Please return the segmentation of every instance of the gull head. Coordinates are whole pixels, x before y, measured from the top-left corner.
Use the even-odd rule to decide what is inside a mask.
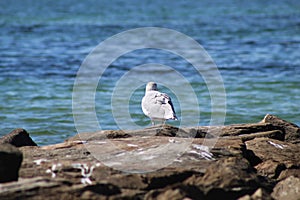
[[[154,82],[148,82],[146,86],[146,92],[149,91],[157,91],[157,84]]]

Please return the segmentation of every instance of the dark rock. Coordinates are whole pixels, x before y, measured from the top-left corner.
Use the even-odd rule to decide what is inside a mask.
[[[132,136],[128,134],[123,131],[113,130],[109,131],[107,131],[106,135],[108,139],[121,138],[125,138],[132,137]]]
[[[285,140],[287,141],[291,141],[295,140],[300,139],[300,128],[296,125],[294,124],[279,118],[273,115],[267,114],[262,121],[264,123],[270,123],[273,125],[278,127],[278,129],[280,129],[284,131],[285,135]]]
[[[246,149],[246,146],[244,152],[243,157],[247,159],[251,165],[251,166],[255,166],[262,162],[262,160],[258,157],[256,156],[252,150]]]
[[[18,179],[19,173],[19,169],[21,165],[23,157],[22,153],[15,147],[9,144],[1,144],[0,147],[0,183],[8,182],[13,181],[17,181]]]
[[[175,137],[179,130],[179,128],[168,125],[164,125],[162,126],[157,128],[156,131],[155,137],[156,136],[162,136]]]
[[[97,183],[98,184],[89,185],[83,188],[82,190],[85,191],[87,190],[93,192],[95,194],[97,194],[107,196],[116,195],[121,193],[121,190],[117,187],[116,186],[111,184]]]
[[[297,178],[293,176],[291,176],[281,181],[275,186],[272,194],[271,194],[274,199],[279,200],[299,200],[300,198],[300,178]]]
[[[32,140],[27,131],[21,128],[20,128],[13,130],[13,131],[6,135],[1,138],[0,139],[0,144],[8,143],[17,147],[28,146],[37,146],[37,144]]]
[[[238,199],[239,200],[272,200],[273,198],[271,196],[265,189],[260,188],[258,189],[251,195],[246,195]]]

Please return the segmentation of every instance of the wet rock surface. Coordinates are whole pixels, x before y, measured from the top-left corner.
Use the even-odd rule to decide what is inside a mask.
[[[275,116],[267,115],[262,122],[254,124],[241,124],[218,127],[192,127],[180,129],[166,125],[162,127],[158,126],[151,127],[141,130],[130,131],[116,130],[101,131],[94,133],[83,133],[70,138],[63,143],[46,146],[22,146],[18,148],[22,153],[24,158],[19,173],[19,180],[0,184],[0,199],[221,199],[299,199],[298,191],[300,163],[300,143],[296,142],[299,138],[298,127]],[[290,183],[296,187],[289,187]]]

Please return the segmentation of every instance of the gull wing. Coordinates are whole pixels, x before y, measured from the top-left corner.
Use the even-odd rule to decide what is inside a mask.
[[[148,92],[147,92],[142,101],[142,108],[145,115],[146,115],[152,119],[172,119],[177,120],[177,118],[174,109],[171,99],[167,94],[158,92],[159,91],[150,91]]]

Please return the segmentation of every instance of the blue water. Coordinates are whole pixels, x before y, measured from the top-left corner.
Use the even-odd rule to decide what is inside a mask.
[[[39,145],[58,143],[75,134],[77,131],[74,125],[72,110],[72,90],[77,71],[85,58],[93,48],[108,37],[129,29],[149,26],[170,28],[181,32],[197,40],[206,50],[219,68],[225,86],[227,99],[226,124],[258,122],[268,112],[300,125],[300,0],[284,1],[236,1],[232,0],[222,1],[163,1],[159,0],[149,1],[99,1],[95,0],[79,1],[65,0],[61,1],[41,0],[0,0],[0,7],[0,132],[1,136],[18,127],[25,128]],[[165,53],[150,50],[140,53],[133,53],[115,61],[110,67],[103,78],[105,85],[98,88],[96,97],[105,94],[110,95],[118,78],[133,66],[145,63],[153,62],[184,67],[183,73],[191,79],[194,87],[199,88],[199,98],[202,102],[201,115],[201,125],[209,125],[211,111],[210,98],[202,78],[197,79],[187,63],[170,55],[158,56]],[[132,96],[129,107],[132,120],[140,126],[147,126],[149,122],[140,109],[140,100],[144,90],[140,86]],[[118,129],[111,112],[109,100],[101,100],[96,106],[97,116],[103,129]],[[169,88],[160,87],[166,92],[170,93]],[[179,105],[175,96],[175,107]],[[181,111],[178,107],[179,116]],[[167,74],[160,74],[167,77]]]

